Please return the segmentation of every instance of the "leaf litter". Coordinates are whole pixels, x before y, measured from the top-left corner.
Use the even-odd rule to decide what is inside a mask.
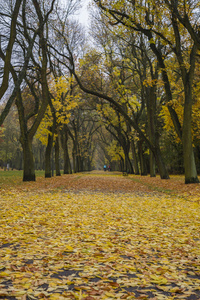
[[[0,243],[0,299],[19,300],[34,299],[150,299],[159,300],[186,299],[191,300],[200,299],[200,206],[196,196],[184,190],[181,197],[174,192],[170,195],[163,193],[156,192],[143,183],[117,176],[109,177],[82,175],[78,178],[71,175],[59,179],[53,179],[51,188],[40,183],[33,184],[25,183],[19,188],[15,187],[8,192],[0,191],[0,214],[1,218]]]

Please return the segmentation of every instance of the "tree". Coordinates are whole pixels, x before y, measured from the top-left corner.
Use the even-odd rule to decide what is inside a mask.
[[[3,20],[1,27],[0,51],[0,57],[2,61],[0,63],[4,63],[3,64],[2,70],[3,68],[2,81],[0,87],[0,101],[8,88],[8,84],[10,71],[10,65],[12,57],[14,44],[15,43],[16,33],[17,21],[20,10],[20,5],[21,7],[22,0],[16,0],[15,3],[13,10],[6,12],[10,9],[7,4],[5,9],[5,2],[1,1],[0,6],[0,12],[1,20]],[[7,25],[7,20],[9,17],[9,23],[10,27],[8,30]],[[6,31],[9,30],[9,33]],[[4,49],[2,47],[3,45]]]
[[[12,8],[11,2],[8,6],[8,11],[10,10],[11,12],[7,12],[3,14],[5,17],[5,22],[7,26],[6,18],[11,18],[11,30],[10,41],[8,42],[8,46],[6,54],[4,52],[0,47],[0,57],[4,63],[5,78],[11,73],[13,82],[11,87],[11,83],[9,86],[10,92],[13,85],[13,89],[9,96],[5,106],[0,116],[0,124],[2,124],[7,116],[12,105],[17,96],[17,93],[20,92],[20,87],[26,75],[26,71],[28,67],[33,48],[34,47],[39,28],[35,27],[32,34],[28,35],[27,27],[28,27],[26,16],[26,10],[27,2],[28,1],[24,0],[22,6],[20,14],[18,9],[20,8],[19,1],[16,1],[15,6],[16,10],[12,13]],[[3,79],[2,86],[2,90],[4,90],[7,81]],[[18,24],[18,30],[16,30],[16,24]],[[4,13],[5,8],[1,9]],[[12,60],[10,59],[12,54]]]
[[[63,146],[64,154],[64,173],[66,173],[69,167],[69,158],[67,148],[67,143],[69,128],[68,130],[68,125],[75,109],[77,109],[79,102],[79,93],[75,94],[74,90],[74,86],[73,79],[69,76],[61,76],[56,78],[52,77],[49,81],[49,85],[50,89],[51,99],[48,106],[43,120],[40,125],[39,129],[36,136],[46,145],[45,164],[45,177],[51,177],[51,155],[54,142],[55,144],[55,152],[57,171],[57,175],[60,173],[58,169],[59,146],[58,139],[59,135]]]
[[[36,51],[32,52],[31,62],[32,64],[31,69],[36,69],[35,73],[36,73],[38,80],[36,82],[31,79],[32,75],[30,72],[26,79],[28,89],[32,95],[31,97],[34,101],[31,111],[27,111],[23,100],[24,96],[26,100],[26,94],[29,98],[29,94],[18,91],[17,96],[16,103],[18,110],[20,124],[21,134],[20,140],[23,148],[23,158],[24,164],[23,181],[35,181],[35,170],[33,154],[32,148],[32,144],[33,138],[37,130],[46,110],[50,97],[48,86],[47,77],[47,67],[48,63],[47,52],[47,46],[46,41],[48,37],[48,31],[46,31],[45,25],[51,12],[52,12],[55,0],[52,0],[50,4],[48,12],[43,12],[41,6],[37,0],[33,0],[33,6],[35,10],[35,16],[39,26],[35,28],[35,23],[33,23],[33,27],[28,30],[26,26],[24,29],[25,37],[28,41],[32,32],[37,32],[38,42],[39,48],[37,48],[38,52],[34,57]],[[36,91],[36,83],[39,83],[39,87]],[[41,95],[40,92],[40,87],[41,89]]]
[[[107,131],[109,131],[113,137],[114,137],[115,141],[113,144],[115,150],[116,150],[118,145],[120,145],[120,151],[122,148],[123,155],[121,155],[121,159],[123,164],[123,171],[128,172],[132,174],[134,173],[133,167],[130,158],[131,136],[131,128],[124,118],[107,103],[103,103],[103,101],[102,100],[101,105],[96,106],[98,107],[98,111],[101,117],[101,121],[104,125]],[[114,154],[113,156],[113,148],[110,144],[109,151],[112,155],[114,159],[116,158]]]
[[[165,0],[165,2],[171,12],[187,30],[189,33],[194,42],[195,46],[200,50],[200,25],[199,18],[200,8],[200,4],[198,0],[188,1],[173,1]]]
[[[134,114],[130,116],[130,115],[126,110],[122,104],[123,101],[127,101],[126,95],[121,98],[121,94],[125,88],[123,84],[119,81],[118,83],[116,82],[115,90],[109,90],[109,85],[106,81],[107,77],[103,68],[99,69],[95,65],[91,68],[90,64],[90,73],[88,78],[87,77],[85,74],[85,70],[89,68],[87,68],[88,63],[86,61],[86,65],[83,69],[79,68],[81,74],[78,74],[76,68],[75,69],[76,64],[73,53],[68,44],[66,39],[63,43],[64,43],[69,52],[69,55],[65,57],[68,62],[68,67],[74,75],[79,85],[83,91],[90,94],[104,99],[114,105],[119,112],[123,115],[130,124],[139,134],[144,140],[150,148],[154,154],[156,158],[157,163],[160,173],[161,178],[169,178],[167,171],[162,160],[159,148],[151,143],[147,136],[143,133],[138,124]],[[85,83],[82,77],[90,83],[87,88]],[[91,80],[89,82],[87,78],[95,79],[95,82]],[[98,65],[100,60],[99,57],[101,57],[97,55]],[[117,100],[116,97],[116,91],[117,93]],[[129,102],[129,108],[131,105]],[[79,66],[82,67],[82,64]],[[104,87],[104,90],[101,88]]]
[[[110,17],[110,22],[114,25],[113,21],[121,24],[130,30],[138,31],[145,35],[148,39],[151,50],[156,56],[162,73],[168,106],[176,130],[182,140],[185,171],[185,183],[192,183],[199,182],[196,169],[192,144],[191,126],[192,98],[192,84],[193,80],[195,63],[196,45],[189,42],[183,32],[175,14],[168,9],[167,5],[161,2],[158,11],[156,4],[153,0],[147,3],[139,1],[129,2],[127,6],[124,6],[124,2],[114,2],[109,4],[106,2],[103,3],[99,0],[94,0],[102,11]],[[160,47],[160,41],[175,55],[178,62],[182,78],[185,93],[184,116],[183,127],[181,128],[177,115],[170,103],[172,99],[170,84],[164,60],[162,50],[163,47]],[[189,70],[185,61],[186,56],[190,65]],[[185,53],[183,43],[186,42],[187,51]],[[161,11],[166,13],[162,15]]]

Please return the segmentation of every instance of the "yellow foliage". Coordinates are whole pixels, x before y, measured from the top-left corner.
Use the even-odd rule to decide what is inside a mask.
[[[57,126],[61,127],[65,124],[69,123],[72,111],[79,105],[79,101],[80,95],[78,94],[71,93],[71,87],[74,83],[74,79],[71,77],[67,77],[63,76],[56,79],[52,79],[50,86],[51,92],[54,97],[51,100],[55,111],[56,117]],[[36,134],[36,138],[37,138],[45,145],[47,145],[47,140],[49,132],[50,133],[49,129],[53,124],[53,118],[50,106],[48,106],[44,117],[42,121]]]
[[[125,158],[123,149],[122,147],[118,145],[117,141],[114,140],[110,145],[106,148],[108,153],[111,158],[111,161],[117,161],[121,159],[121,158]]]
[[[200,99],[199,99],[193,104],[192,115],[192,132],[193,138],[197,141],[195,142],[200,141]],[[164,120],[164,128],[168,134],[169,133],[171,134],[169,135],[174,135],[174,137],[177,143],[181,142],[175,131],[173,123],[168,109],[167,106],[163,106],[160,113],[160,117]],[[173,101],[169,104],[172,104],[174,109],[175,109],[180,121],[181,125],[183,124],[183,118],[184,108],[181,100],[179,101]]]

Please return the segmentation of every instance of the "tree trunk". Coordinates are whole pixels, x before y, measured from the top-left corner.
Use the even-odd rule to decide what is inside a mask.
[[[131,143],[131,147],[132,151],[133,161],[134,173],[135,175],[139,175],[138,159],[137,156],[135,145],[134,141],[132,139]]]
[[[55,143],[55,162],[56,176],[61,176],[60,169],[59,159],[60,157],[59,140],[57,135]]]
[[[79,169],[80,172],[85,171],[85,159],[80,157],[79,155],[80,171]]]
[[[156,87],[154,86],[147,88],[147,97],[146,101],[147,105],[147,113],[148,125],[148,129],[149,139],[152,144],[155,145],[155,123],[156,105]],[[151,177],[155,177],[156,176],[155,165],[155,158],[153,153],[150,148],[150,175]]]
[[[123,157],[119,156],[121,157],[120,162],[120,171],[123,172],[124,170],[124,161]]]
[[[43,170],[44,168],[44,147],[45,146],[41,145],[39,151],[40,155],[39,153],[40,157],[40,165],[39,163],[40,170]]]
[[[23,171],[23,181],[35,181],[35,170],[33,154],[32,149],[32,140],[31,140],[27,138],[25,139],[23,139],[21,143],[22,143],[23,153],[23,164],[24,162]]]
[[[73,146],[72,156],[73,160],[73,173],[76,173],[77,172],[76,163],[76,152],[74,148],[76,146]]]
[[[156,174],[156,161],[161,179],[169,179],[168,171],[167,170],[161,154],[159,142],[159,138],[156,134],[156,116],[155,118],[156,110],[156,86],[153,86],[148,88],[147,93],[147,113],[148,121],[149,139],[153,146],[154,146],[154,150],[153,152],[151,148],[150,151],[150,176],[155,178]]]
[[[87,162],[87,170],[90,171],[92,170],[92,166],[91,161],[88,155]]]
[[[53,144],[53,136],[54,135],[50,134],[48,136],[48,142],[45,153],[45,178],[50,178],[51,176],[51,156]]]
[[[187,80],[185,84],[185,98],[184,113],[183,128],[182,133],[183,153],[184,158],[185,178],[185,182],[186,184],[191,183],[199,183],[199,180],[197,176],[197,173],[195,161],[193,148],[192,143],[192,134],[191,130],[192,118],[192,86],[189,80]]]
[[[66,142],[64,149],[64,174],[72,174],[72,170],[70,160],[68,150],[68,146]]]
[[[14,168],[16,168],[18,170],[22,170],[23,168],[23,155],[22,151],[18,148],[16,152],[16,156],[14,162]]]
[[[144,157],[143,149],[142,144],[144,142],[140,141],[138,143],[138,150],[140,162],[140,173],[142,176],[146,176],[147,174],[147,170],[146,163]]]
[[[154,155],[159,171],[159,172],[161,179],[169,179],[169,175],[164,162],[162,158],[161,151],[160,152],[160,147],[158,137],[155,142],[155,150]]]
[[[155,158],[151,150],[150,151],[150,177],[156,177],[156,173],[155,162]]]
[[[73,161],[74,173],[82,171],[81,170],[81,158],[79,152],[79,148],[76,136],[73,142]]]
[[[79,153],[76,152],[76,166],[77,172],[80,172],[81,170],[81,162]]]
[[[63,173],[66,174],[71,174],[72,172],[72,170],[69,156],[68,147],[68,130],[66,125],[64,125],[64,127],[62,131],[61,142],[63,150],[64,158],[63,156],[64,162],[64,169]]]
[[[131,147],[125,147],[127,148],[123,148],[125,157],[125,169],[124,171],[128,172],[126,173],[134,174],[133,167],[130,160],[129,155],[129,148]]]

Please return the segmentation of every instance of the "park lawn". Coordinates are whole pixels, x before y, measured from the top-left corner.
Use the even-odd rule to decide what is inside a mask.
[[[31,182],[22,183],[17,176],[10,176],[11,181],[3,181],[0,192],[0,299],[83,299],[87,300],[98,299],[186,299],[190,300],[200,299],[200,207],[198,195],[199,185],[183,185],[183,177],[173,177],[169,180],[139,176],[132,176],[124,177],[120,175],[105,174],[101,173],[82,173],[47,179],[39,176],[36,182]],[[0,178],[1,184],[3,174]]]
[[[22,181],[23,175],[23,171],[21,170],[13,170],[5,171],[2,169],[0,169],[0,189],[9,188],[7,189],[19,186],[23,183]],[[36,171],[36,177],[41,178],[39,177],[44,177],[44,171]]]

